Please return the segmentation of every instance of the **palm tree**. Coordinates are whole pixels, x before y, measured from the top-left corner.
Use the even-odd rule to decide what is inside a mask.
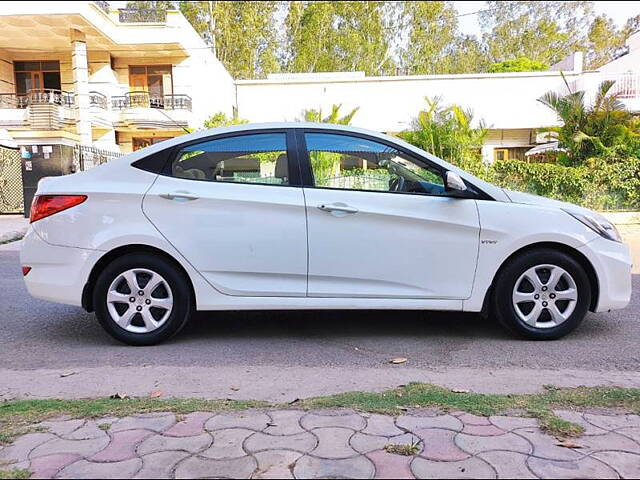
[[[341,117],[340,114],[340,110],[343,104],[333,104],[332,106],[331,113],[327,116],[323,118],[322,110],[308,109],[303,111],[303,117],[304,121],[318,123],[325,123],[345,125],[349,125],[351,121],[360,108],[358,107],[354,108],[351,112]]]
[[[592,104],[587,104],[585,91],[578,91],[572,92],[567,83],[568,94],[562,95],[552,91],[548,92],[537,100],[553,110],[561,121],[562,125],[558,127],[550,127],[540,130],[544,132],[554,132],[560,145],[558,146],[566,151],[558,156],[560,160],[573,166],[583,163],[586,159],[599,156],[606,157],[615,157],[625,150],[629,148],[631,137],[638,137],[638,124],[619,99],[618,93],[611,91],[615,81],[608,80],[602,82],[599,86]]]

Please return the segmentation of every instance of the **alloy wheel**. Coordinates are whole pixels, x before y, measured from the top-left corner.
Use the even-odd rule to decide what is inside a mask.
[[[173,294],[167,281],[158,273],[148,269],[137,268],[128,270],[118,275],[111,284],[107,292],[107,308],[112,320],[123,329],[133,333],[148,333],[158,329],[167,321],[173,309]]]
[[[566,270],[556,265],[545,264],[532,267],[525,271],[516,282],[513,290],[512,299],[513,305],[518,316],[524,323],[532,327],[542,329],[553,328],[563,323],[571,316],[577,304],[578,292],[575,280]]]

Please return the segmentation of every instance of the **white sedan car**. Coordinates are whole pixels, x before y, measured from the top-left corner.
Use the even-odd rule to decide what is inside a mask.
[[[626,307],[631,297],[631,259],[614,226],[599,214],[577,206],[504,189],[485,182],[397,138],[351,127],[298,123],[279,123],[235,126],[194,133],[157,144],[82,173],[41,180],[32,206],[30,227],[22,245],[21,260],[26,286],[33,297],[79,306],[94,312],[104,329],[116,339],[132,345],[153,345],[178,333],[196,310],[209,311],[268,309],[408,309],[480,312],[495,318],[514,333],[529,339],[558,339],[576,328],[588,311],[601,312]]]

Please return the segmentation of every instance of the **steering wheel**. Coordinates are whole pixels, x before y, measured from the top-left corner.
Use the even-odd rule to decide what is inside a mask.
[[[397,176],[397,177],[391,180],[389,185],[390,191],[400,192],[405,190],[404,189],[405,185],[405,181],[404,177],[400,176]]]

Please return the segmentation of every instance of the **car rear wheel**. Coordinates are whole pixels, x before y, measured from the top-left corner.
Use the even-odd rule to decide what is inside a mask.
[[[188,278],[170,262],[160,257],[142,253],[128,254],[116,259],[103,270],[97,279],[94,291],[94,303],[96,315],[103,328],[114,338],[129,345],[154,345],[170,338],[182,329],[192,314],[194,304]]]
[[[574,330],[583,321],[591,302],[591,290],[589,280],[582,266],[573,258],[565,253],[548,249],[540,249],[527,252],[510,261],[500,272],[496,280],[493,298],[493,309],[500,323],[508,329],[525,338],[537,340],[548,340],[560,338]]]

